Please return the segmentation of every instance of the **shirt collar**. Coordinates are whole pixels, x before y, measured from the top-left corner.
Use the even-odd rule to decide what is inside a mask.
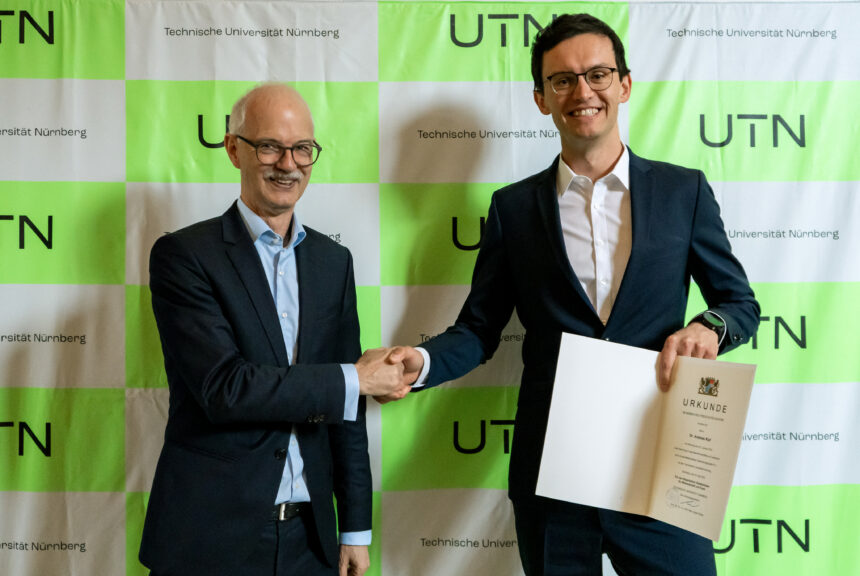
[[[253,241],[256,242],[259,238],[264,236],[277,238],[279,237],[260,216],[255,213],[239,198],[237,203],[237,207],[247,229]],[[288,245],[294,248],[299,245],[306,236],[306,232],[302,225],[295,211],[293,213],[291,231],[291,237]]]
[[[609,174],[599,180],[616,179],[623,186],[625,190],[629,190],[629,153],[626,145],[624,145],[622,154]],[[569,187],[572,180],[579,176],[559,157],[558,167],[556,176],[557,190],[557,196],[562,197]]]

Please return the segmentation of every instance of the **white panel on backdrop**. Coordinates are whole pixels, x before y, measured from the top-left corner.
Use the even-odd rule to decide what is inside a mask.
[[[125,88],[124,81],[56,79],[4,79],[0,91],[0,110],[3,116],[3,124],[0,128],[0,179],[10,181],[125,181]]]
[[[531,83],[406,82],[400,83],[380,83],[379,93],[380,115],[380,178],[382,182],[479,182],[502,183],[514,181],[546,167],[560,148],[557,132],[550,118],[542,115],[534,103]]]
[[[846,484],[860,484],[860,460],[857,456],[857,447],[860,442],[860,421],[857,417],[857,383],[816,383],[812,384],[758,384],[754,387],[733,485],[769,485],[792,486]]]
[[[380,182],[416,183],[463,182],[507,183],[517,181],[548,167],[561,148],[558,132],[550,116],[544,116],[534,103],[532,82],[444,82],[382,82],[379,88],[380,122]],[[627,140],[627,104],[619,108],[619,126],[623,141]]]
[[[44,492],[40,493],[18,492],[0,492],[0,508],[3,520],[0,524],[0,542],[18,545],[2,551],[2,574],[12,576],[120,575],[126,573],[126,495],[122,492]]]
[[[126,46],[147,48],[126,51],[126,78],[159,80],[332,81],[376,81],[378,57],[377,40],[377,10],[375,2],[334,3],[328,4],[288,2],[155,2],[128,0],[126,7]]]
[[[382,574],[425,576],[486,574],[496,576],[522,576],[514,524],[513,509],[505,490],[450,490],[386,492],[382,493]]]
[[[383,345],[419,345],[422,341],[443,331],[454,322],[469,291],[469,286],[382,286],[381,291],[381,329]],[[503,331],[499,347],[491,360],[454,382],[454,386],[519,386],[522,370],[522,343],[525,331],[515,312]]]
[[[0,381],[6,386],[52,388],[81,387],[125,387],[125,335],[124,328],[125,294],[123,285],[38,285],[4,284],[0,286],[0,334],[4,338],[0,342]]]
[[[126,459],[126,490],[132,492],[149,492],[160,452],[163,444],[169,404],[169,392],[167,388],[128,388],[126,392],[126,429],[125,446],[127,455],[134,455]]]
[[[300,217],[303,224],[327,235],[334,240],[350,249],[354,260],[354,269],[356,284],[360,286],[377,286],[380,281],[380,240],[379,232],[380,224],[378,184],[315,184],[311,183],[297,205],[296,212]]]
[[[743,264],[751,282],[860,282],[860,268],[857,264],[857,255],[860,251],[860,231],[855,223],[860,222],[860,195],[853,182],[732,182],[712,184],[721,206],[721,213],[734,253]]]
[[[860,3],[825,3],[808,4],[791,3],[777,4],[691,4],[637,3],[630,6],[628,45],[640,47],[630,52],[629,61],[634,81],[688,81],[692,80],[727,81],[827,81],[860,79],[858,60],[860,37],[856,32],[856,24],[860,19]]]
[[[160,183],[127,183],[126,188],[126,283],[136,285],[147,285],[149,281],[148,267],[150,250],[155,241],[163,234],[174,231],[197,222],[221,215],[239,195],[239,184]]]
[[[126,283],[141,285],[148,284],[148,263],[151,247],[158,237],[197,222],[222,215],[239,195],[239,185],[233,184],[166,183],[128,183],[127,188],[127,201]],[[379,227],[378,186],[374,184],[312,184],[306,190],[296,209],[302,223],[349,247],[353,255],[357,285],[379,285]]]

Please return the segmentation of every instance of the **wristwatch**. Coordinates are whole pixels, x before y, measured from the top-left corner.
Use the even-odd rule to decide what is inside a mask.
[[[726,331],[726,327],[725,323],[721,317],[715,313],[707,310],[693,318],[689,323],[699,323],[716,333],[718,337],[718,341],[721,345]]]

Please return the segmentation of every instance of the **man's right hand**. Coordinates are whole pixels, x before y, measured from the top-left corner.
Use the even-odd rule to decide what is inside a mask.
[[[391,364],[401,364],[403,367],[402,383],[406,386],[406,394],[411,388],[416,381],[424,366],[424,358],[420,352],[413,347],[407,346],[398,346],[390,348],[386,361]],[[381,404],[401,399],[406,395],[398,393],[385,395],[374,395],[375,400]]]
[[[404,363],[387,361],[389,350],[385,348],[368,349],[355,364],[359,380],[360,394],[374,396],[391,396],[402,398],[409,392],[410,386],[404,382]]]

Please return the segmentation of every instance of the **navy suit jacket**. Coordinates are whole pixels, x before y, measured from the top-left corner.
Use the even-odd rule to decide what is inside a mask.
[[[534,495],[549,410],[562,332],[598,338],[658,351],[668,336],[683,327],[691,276],[696,281],[709,307],[727,321],[727,332],[720,351],[727,351],[747,341],[757,328],[760,310],[741,266],[732,254],[713,192],[700,171],[643,159],[630,152],[630,183],[632,226],[632,250],[611,314],[605,327],[592,307],[568,260],[563,239],[556,190],[557,159],[548,169],[494,193],[472,279],[471,291],[454,325],[440,335],[420,345],[430,353],[431,363],[426,388],[459,377],[494,355],[501,332],[515,308],[525,330],[522,354],[524,362],[510,463],[509,490],[511,498]]]
[[[311,228],[295,253],[298,273],[300,321],[295,363],[290,366],[272,295],[256,250],[235,204],[223,215],[164,236],[155,243],[150,256],[150,279],[153,307],[160,335],[170,393],[170,406],[163,447],[152,486],[140,552],[141,561],[156,572],[190,575],[229,575],[251,553],[271,515],[284,465],[291,427],[296,425],[316,527],[328,563],[337,566],[338,550],[332,493],[336,494],[340,531],[369,531],[371,524],[371,481],[367,444],[364,397],[360,397],[357,421],[343,422],[345,383],[339,363],[353,363],[360,355],[359,330],[351,253]]]

